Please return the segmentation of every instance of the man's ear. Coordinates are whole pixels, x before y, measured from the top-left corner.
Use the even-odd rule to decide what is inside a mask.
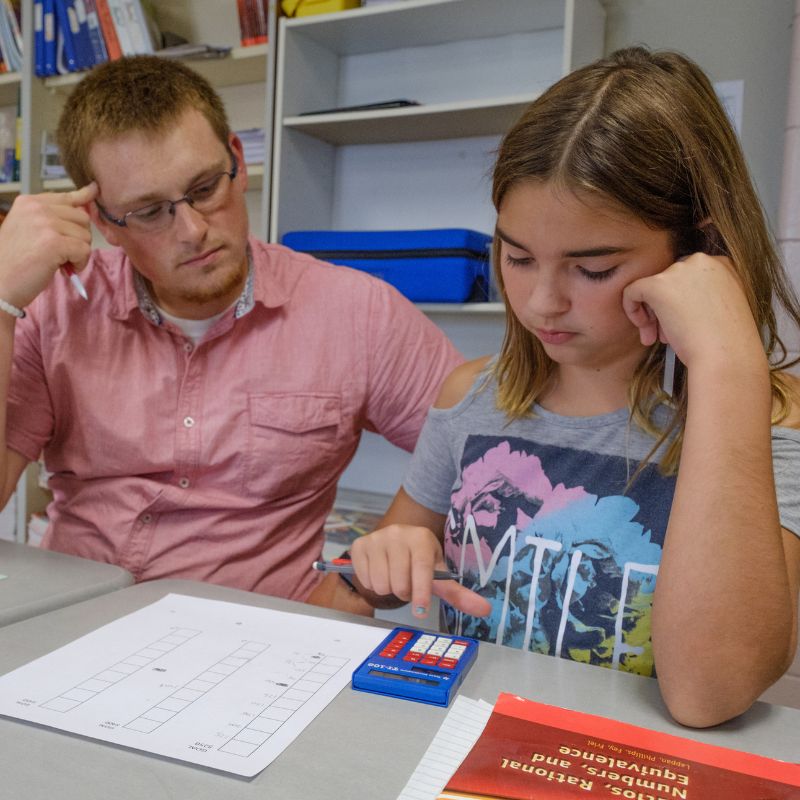
[[[121,246],[119,233],[122,229],[118,226],[107,221],[100,213],[95,202],[91,202],[85,208],[90,217],[91,221],[109,244],[113,246]]]
[[[244,150],[243,145],[240,139],[234,132],[229,135],[228,145],[237,161],[238,169],[238,174],[241,181],[242,191],[246,191],[248,183],[247,169],[244,156]]]

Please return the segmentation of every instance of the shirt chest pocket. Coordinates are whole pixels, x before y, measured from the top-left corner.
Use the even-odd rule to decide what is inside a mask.
[[[348,455],[341,453],[342,399],[338,393],[281,393],[250,395],[248,402],[249,428],[249,449],[247,463],[247,488],[264,499],[275,499],[317,488],[336,477]]]

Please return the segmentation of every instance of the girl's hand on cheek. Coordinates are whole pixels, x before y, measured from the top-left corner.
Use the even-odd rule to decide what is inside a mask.
[[[654,275],[637,280],[625,287],[623,294],[623,307],[630,320],[639,330],[642,343],[648,346],[659,340],[672,346],[680,360],[688,367],[705,359],[722,360],[740,357],[748,353],[764,355],[763,346],[744,292],[729,260],[725,257],[695,253]]]

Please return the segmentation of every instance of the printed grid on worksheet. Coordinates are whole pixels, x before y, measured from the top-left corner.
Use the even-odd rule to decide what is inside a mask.
[[[219,752],[246,757],[252,755],[265,742],[332,677],[348,663],[348,659],[319,653],[296,654],[292,663],[293,672],[297,676],[279,684],[281,690],[277,696],[264,704],[254,719],[218,748]],[[212,690],[271,647],[268,643],[247,641],[176,689],[166,697],[121,727],[141,733],[151,733]],[[152,668],[157,661],[201,633],[197,630],[182,628],[173,631],[109,666],[77,685],[41,704],[42,708],[65,713],[96,697],[105,690],[145,668]]]

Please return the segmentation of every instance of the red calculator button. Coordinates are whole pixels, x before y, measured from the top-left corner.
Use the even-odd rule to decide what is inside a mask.
[[[458,661],[456,659],[446,658],[442,658],[439,662],[438,666],[446,668],[451,669],[457,666]]]
[[[418,662],[422,658],[422,654],[418,653],[409,652],[404,658],[405,661]]]
[[[422,664],[431,666],[436,665],[439,660],[438,656],[425,655],[420,662]]]
[[[469,643],[465,641],[459,640],[454,640],[453,644],[457,645],[462,646],[465,648],[468,647]]]

